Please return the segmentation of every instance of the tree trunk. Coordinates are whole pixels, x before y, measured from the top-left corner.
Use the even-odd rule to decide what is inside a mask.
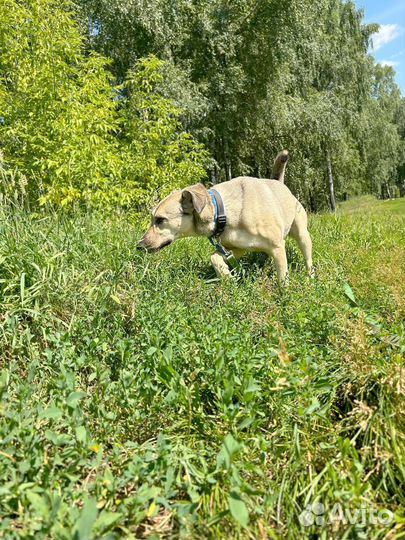
[[[224,157],[225,173],[226,181],[227,181],[231,180],[232,176],[231,165],[229,157],[229,151],[228,140],[225,134],[224,139]]]
[[[331,210],[334,212],[336,211],[336,204],[334,190],[334,182],[330,154],[331,153],[327,152],[327,168],[328,176],[329,194]]]
[[[227,169],[227,179],[230,180],[232,179],[232,175],[231,166],[230,162],[228,162]]]

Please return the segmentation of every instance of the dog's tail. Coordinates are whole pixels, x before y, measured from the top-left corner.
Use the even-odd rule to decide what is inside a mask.
[[[278,180],[284,184],[284,176],[287,163],[288,159],[289,159],[289,155],[287,150],[283,150],[278,153],[274,162],[270,178]]]

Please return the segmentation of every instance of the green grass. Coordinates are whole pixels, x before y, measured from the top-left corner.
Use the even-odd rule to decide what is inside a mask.
[[[381,202],[366,198],[347,202],[336,215],[311,216],[317,279],[307,279],[301,258],[293,242],[287,246],[291,268],[289,289],[280,291],[274,278],[272,263],[260,255],[246,259],[240,280],[216,282],[208,260],[212,249],[205,239],[184,240],[151,257],[135,250],[140,227],[125,218],[104,219],[95,215],[30,215],[4,207],[0,211],[0,479],[0,538],[51,539],[128,538],[294,539],[299,538],[400,538],[405,536],[405,424],[403,410],[405,383],[404,362],[405,338],[404,201]],[[322,503],[328,511],[338,502],[345,511],[388,509],[395,515],[390,523],[345,523],[301,525],[299,516],[307,504]]]
[[[339,213],[348,215],[349,214],[370,214],[374,215],[387,213],[398,215],[404,215],[405,211],[405,199],[401,198],[390,200],[379,200],[371,195],[367,195],[369,196],[355,197],[345,202],[339,203]]]

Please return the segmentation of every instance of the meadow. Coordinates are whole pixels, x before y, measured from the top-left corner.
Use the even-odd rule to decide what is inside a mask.
[[[238,279],[218,282],[208,260],[212,248],[206,239],[183,240],[153,256],[135,250],[141,226],[127,216],[107,217],[94,213],[30,213],[3,203],[0,213],[0,538],[87,540],[91,538],[276,539],[314,538],[393,539],[405,537],[405,419],[404,415],[405,287],[404,248],[405,200],[382,201],[367,196],[343,203],[336,214],[311,215],[310,230],[313,238],[316,279],[307,278],[301,257],[294,243],[289,243],[290,287],[278,288],[271,261],[259,254],[245,259]],[[345,511],[331,520],[324,518],[335,507]]]

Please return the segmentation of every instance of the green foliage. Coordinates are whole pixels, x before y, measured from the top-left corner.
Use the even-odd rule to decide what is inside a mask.
[[[378,65],[374,68],[372,83],[372,94],[361,119],[364,138],[363,146],[368,186],[375,194],[380,192],[382,183],[389,184],[397,175],[397,166],[403,162],[403,154],[404,138],[400,136],[401,121],[396,118],[400,115],[401,103],[401,97],[399,89],[394,80],[394,71],[391,67]]]
[[[104,208],[108,207],[141,205],[159,187],[162,192],[200,180],[205,174],[203,167],[207,154],[188,134],[181,131],[178,118],[181,111],[158,91],[163,63],[152,57],[140,61],[129,75],[123,87],[114,86],[112,76],[108,70],[108,60],[94,53],[85,54],[85,47],[74,18],[73,3],[50,0],[33,0],[26,4],[11,0],[6,0],[0,6],[0,59],[2,76],[0,80],[0,115],[4,118],[0,130],[4,156],[4,167],[17,170],[26,177],[31,198],[64,206],[77,202]]]
[[[161,198],[176,187],[180,188],[200,181],[206,176],[202,166],[209,158],[201,145],[197,144],[189,134],[181,131],[179,116],[181,112],[170,100],[164,98],[157,89],[162,84],[164,63],[154,56],[138,61],[134,70],[129,72],[123,87],[125,98],[121,104],[120,117],[122,125],[121,140],[124,168],[124,176],[128,179],[125,188],[130,202],[132,194],[138,189],[137,201],[142,203],[157,192]]]
[[[26,179],[29,199],[65,206],[76,203],[105,208],[140,206],[173,189],[203,180],[206,170],[216,182],[244,173],[268,177],[275,154],[283,147],[288,147],[292,157],[288,171],[288,184],[312,210],[326,206],[329,196],[327,170],[331,170],[337,198],[344,193],[379,192],[382,184],[399,184],[403,170],[403,136],[400,93],[393,80],[393,69],[376,65],[367,53],[376,25],[364,25],[362,12],[353,3],[334,0],[286,2],[282,0],[232,2],[189,0],[141,2],[124,3],[120,0],[75,1],[35,0],[22,4],[16,0],[5,0],[0,7],[0,114],[3,119],[0,129],[7,175],[17,173]]]
[[[287,184],[314,208],[326,204],[326,159],[333,170],[336,192],[377,191],[381,183],[394,182],[401,159],[404,107],[390,69],[375,66],[366,51],[375,25],[364,25],[355,4],[338,0],[309,1],[199,0],[106,1],[4,0],[0,5],[0,418],[0,538],[270,538],[398,538],[404,531],[405,429],[403,414],[405,331],[404,327],[403,200],[379,202],[369,197],[349,201],[334,216],[320,215],[311,218],[318,278],[308,280],[295,245],[288,244],[291,278],[289,290],[279,290],[270,261],[254,255],[244,263],[239,281],[217,282],[208,261],[212,249],[201,239],[180,242],[153,257],[134,251],[141,230],[127,215],[111,213],[106,221],[97,213],[31,212],[38,200],[54,207],[139,208],[173,189],[203,180],[207,166],[215,180],[246,172],[267,176],[277,150],[286,146],[292,152]],[[308,504],[319,501],[330,507],[337,501],[352,512],[364,505],[376,512],[385,508],[395,513],[393,522],[355,524],[348,522],[303,526],[299,517]],[[79,28],[91,30],[85,41]],[[212,161],[198,140],[211,150]]]
[[[244,277],[238,282],[213,282],[209,258],[212,249],[205,239],[184,240],[151,257],[135,251],[139,228],[124,216],[103,220],[94,213],[34,215],[4,204],[0,208],[0,478],[0,538],[248,538],[310,538],[314,537],[379,538],[403,533],[405,430],[403,413],[405,330],[403,247],[404,200],[385,202],[370,198],[349,200],[336,215],[312,215],[310,227],[314,240],[317,278],[309,281],[295,244],[288,245],[291,270],[289,290],[279,290],[270,261],[257,255],[244,262]],[[353,513],[364,505],[377,512],[386,507],[396,514],[393,523],[301,525],[298,517],[307,504],[318,501],[331,508],[337,501]]]
[[[314,209],[327,206],[328,188],[326,175],[328,156],[332,167],[337,197],[344,193],[377,192],[382,182],[393,184],[399,180],[397,169],[404,157],[397,151],[400,145],[399,92],[388,70],[376,65],[368,53],[371,34],[379,28],[374,24],[364,24],[363,15],[354,2],[337,0],[248,1],[199,0],[149,1],[147,8],[142,0],[134,0],[129,4],[120,0],[76,0],[90,23],[89,45],[113,58],[112,70],[120,81],[138,57],[153,53],[169,61],[164,90],[188,111],[182,118],[183,123],[210,151],[215,163],[210,172],[213,180],[222,180],[242,174],[268,176],[276,153],[282,148],[288,148],[291,154],[287,180],[305,203]],[[386,72],[386,85],[392,88],[385,98],[374,90],[381,69]],[[384,145],[375,143],[383,139]]]

